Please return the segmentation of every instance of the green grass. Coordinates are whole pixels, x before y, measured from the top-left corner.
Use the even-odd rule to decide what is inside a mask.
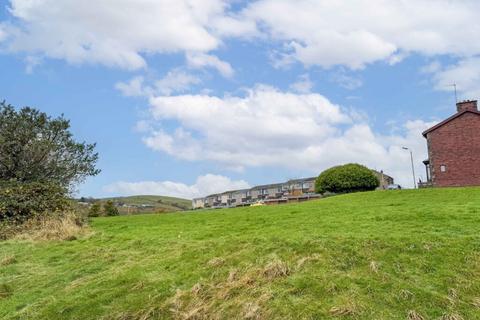
[[[427,319],[480,319],[480,188],[457,188],[374,192],[345,195],[299,204],[166,214],[96,218],[92,223],[95,234],[89,238],[66,242],[33,243],[9,241],[0,243],[0,319],[213,319],[327,319],[331,318],[362,319],[406,319],[412,310]]]

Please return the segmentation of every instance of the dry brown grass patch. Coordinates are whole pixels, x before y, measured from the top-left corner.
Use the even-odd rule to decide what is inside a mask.
[[[266,278],[271,280],[276,278],[289,276],[288,275],[290,274],[290,269],[287,263],[284,262],[279,259],[275,259],[267,264],[262,271],[263,276]]]
[[[229,315],[234,315],[230,318],[238,319],[240,318],[249,319],[268,319],[269,311],[263,308],[266,302],[272,298],[272,294],[268,287],[261,284],[265,284],[265,275],[261,272],[265,269],[259,269],[254,267],[250,267],[243,271],[236,269],[231,270],[227,276],[218,282],[197,283],[189,289],[183,290],[177,290],[175,295],[169,300],[167,309],[171,312],[171,318],[184,320],[189,319],[229,319]],[[276,277],[288,274],[284,263],[276,263],[269,266],[268,271],[268,277]]]
[[[11,289],[8,285],[4,284],[0,284],[0,300],[8,297],[12,294],[12,290]]]
[[[414,295],[411,291],[404,289],[402,289],[399,294],[400,298],[404,300],[409,300],[413,298],[414,296]]]
[[[418,313],[414,310],[410,310],[408,313],[407,318],[409,320],[424,320],[424,317]]]
[[[353,303],[348,303],[348,304],[340,306],[335,306],[331,308],[329,312],[333,316],[354,316],[359,314],[359,310],[358,306]]]
[[[249,302],[244,305],[243,314],[243,318],[246,319],[261,319],[261,309],[259,305],[253,302]]]
[[[318,261],[320,258],[321,257],[317,254],[313,254],[313,255],[300,258],[297,262],[296,267],[297,270],[303,267],[306,263],[314,261]]]
[[[0,266],[5,266],[10,265],[16,262],[16,259],[14,255],[5,255],[0,261]]]
[[[196,283],[192,288],[191,290],[192,294],[197,295],[201,292],[202,288],[202,285],[200,283]]]
[[[475,307],[480,309],[480,298],[478,297],[474,298],[473,297],[471,304]]]
[[[231,283],[238,279],[238,270],[235,269],[230,271],[228,276],[227,278],[227,282],[230,283]]]
[[[443,320],[464,320],[464,318],[460,315],[456,313],[451,313],[447,314],[443,314],[441,318]]]
[[[207,262],[210,267],[217,267],[222,266],[225,262],[224,258],[216,257]]]
[[[375,261],[371,261],[369,265],[371,271],[375,273],[378,273],[379,267],[379,263]]]
[[[454,305],[458,298],[458,296],[457,291],[455,289],[451,288],[448,289],[448,294],[447,298],[450,303]]]
[[[91,230],[87,227],[84,224],[74,213],[70,214],[64,214],[57,216],[46,216],[32,219],[23,224],[16,234],[11,238],[18,240],[40,241],[63,240],[74,240],[81,236],[83,236],[91,234]]]

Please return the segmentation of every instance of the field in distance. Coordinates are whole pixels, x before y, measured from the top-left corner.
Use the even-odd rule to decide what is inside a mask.
[[[103,203],[109,200],[113,201],[119,210],[121,214],[130,214],[153,213],[158,213],[173,212],[189,210],[192,208],[191,200],[179,198],[153,195],[139,195],[137,196],[115,197],[98,199],[84,198],[80,199],[81,202],[85,201],[88,202],[99,201]]]
[[[36,243],[16,241],[0,242],[0,319],[337,319],[480,319],[480,188],[454,188],[371,192],[342,195],[309,202],[284,205],[184,212],[159,215],[143,215],[95,218],[92,222],[93,235],[73,241]]]

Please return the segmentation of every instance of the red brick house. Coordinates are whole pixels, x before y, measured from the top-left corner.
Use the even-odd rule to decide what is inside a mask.
[[[480,185],[480,113],[477,107],[477,101],[464,101],[457,103],[457,113],[427,130],[423,132],[423,136],[427,139],[428,153],[429,159],[423,161],[426,167],[427,177],[427,182],[420,185],[425,186],[443,187],[452,186],[467,186]]]

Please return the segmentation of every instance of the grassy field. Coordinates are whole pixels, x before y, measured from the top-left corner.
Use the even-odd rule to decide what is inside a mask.
[[[480,319],[480,188],[457,188],[374,192],[345,195],[300,204],[167,214],[98,218],[92,221],[93,236],[75,241],[34,243],[9,241],[0,243],[0,319],[327,319],[334,318],[357,319]]]

